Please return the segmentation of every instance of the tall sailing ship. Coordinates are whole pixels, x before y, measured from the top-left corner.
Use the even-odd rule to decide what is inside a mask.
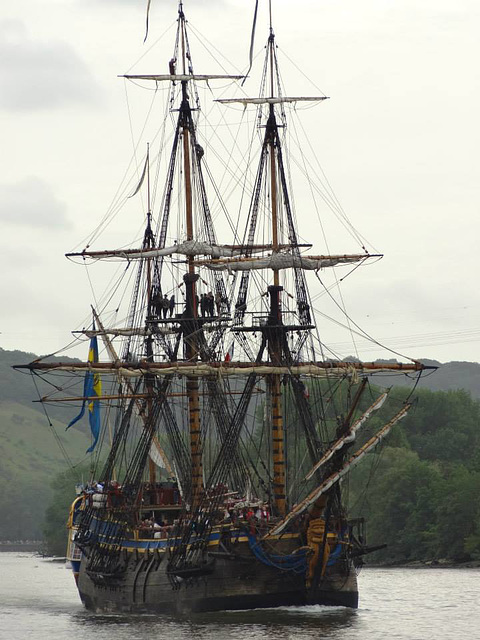
[[[57,375],[54,392],[42,398],[44,403],[78,400],[81,410],[68,426],[88,415],[92,432],[92,476],[72,505],[69,521],[69,555],[82,601],[88,609],[99,611],[160,612],[207,611],[312,604],[358,606],[357,569],[367,548],[363,520],[348,518],[342,480],[409,410],[409,403],[391,410],[380,429],[366,437],[361,429],[389,395],[369,383],[374,374],[394,371],[415,375],[423,369],[419,362],[378,364],[330,357],[320,337],[307,281],[325,270],[344,265],[354,268],[377,256],[363,249],[351,254],[318,255],[300,238],[290,192],[289,158],[285,143],[287,105],[325,98],[289,97],[282,92],[274,32],[270,26],[259,96],[219,100],[224,105],[255,109],[261,143],[253,181],[243,235],[235,228],[229,245],[217,240],[207,184],[211,175],[205,161],[205,142],[198,132],[202,116],[198,87],[201,83],[230,82],[241,77],[197,74],[193,68],[187,22],[180,2],[174,52],[166,75],[128,75],[127,79],[167,85],[167,111],[174,125],[161,205],[154,211],[150,183],[150,149],[136,190],[146,192],[148,203],[141,245],[117,250],[85,250],[67,255],[82,262],[102,260],[118,262],[123,270],[103,308],[93,308],[93,325],[82,332],[90,347],[87,362],[37,360],[25,366],[37,376]],[[69,376],[83,376],[83,393],[69,398]],[[122,317],[115,295],[130,302]]]

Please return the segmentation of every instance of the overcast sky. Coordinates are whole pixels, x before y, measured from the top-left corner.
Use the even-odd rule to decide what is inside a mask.
[[[274,0],[274,24],[279,46],[331,100],[317,107],[315,145],[323,167],[350,220],[385,257],[378,264],[357,272],[345,285],[344,294],[349,313],[362,328],[393,348],[418,358],[480,361],[480,291],[477,283],[480,199],[479,131],[480,91],[478,64],[480,57],[480,5],[473,0]],[[130,128],[123,81],[116,76],[128,70],[170,26],[170,31],[160,43],[159,60],[166,61],[172,49],[177,0],[152,0],[149,39],[143,45],[146,0],[19,0],[3,4],[0,16],[0,114],[2,145],[0,181],[0,244],[2,309],[0,347],[43,353],[53,352],[70,340],[69,330],[83,326],[92,299],[85,270],[62,257],[90,234],[109,206],[131,156]],[[185,10],[192,25],[217,46],[237,70],[246,67],[254,0],[185,0]],[[312,86],[292,67],[284,73],[285,84],[298,92],[312,93]],[[260,0],[260,16],[255,51],[261,52],[266,36],[266,0]],[[144,72],[166,72],[166,68],[152,68],[150,56]],[[365,352],[368,359],[383,355],[378,351]]]

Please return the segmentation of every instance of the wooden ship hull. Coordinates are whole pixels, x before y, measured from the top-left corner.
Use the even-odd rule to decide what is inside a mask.
[[[182,525],[146,530],[137,527],[114,545],[107,539],[121,524],[118,517],[106,517],[100,508],[112,499],[109,495],[77,497],[72,506],[68,523],[69,539],[67,555],[70,560],[81,599],[87,609],[97,612],[159,613],[178,614],[184,613],[311,605],[343,606],[354,608],[358,607],[357,560],[353,551],[358,537],[365,536],[363,520],[332,523],[326,532],[323,518],[306,520],[298,525],[296,531],[276,536],[268,536],[274,523],[253,518],[214,525],[206,536],[194,533],[187,542],[187,549],[191,550],[202,540],[201,552],[183,565],[174,564],[175,553],[182,544]],[[175,504],[145,505],[134,515],[138,523],[148,510],[156,514],[159,520],[181,515],[180,499],[176,493]],[[103,552],[103,571],[94,560],[94,555]],[[87,516],[89,521],[88,532],[80,527]],[[96,499],[98,507],[88,510]],[[184,520],[183,529],[188,527],[189,522]],[[174,495],[171,489],[164,495]]]
[[[173,588],[171,578],[168,574],[168,550],[156,548],[152,543],[132,549],[126,546],[121,551],[122,571],[116,576],[97,576],[93,578],[88,574],[86,561],[80,563],[77,585],[81,599],[86,608],[95,612],[162,613],[175,614],[263,608],[286,606],[320,605],[358,607],[357,572],[351,560],[339,558],[335,564],[328,568],[316,587],[307,587],[305,576],[267,566],[256,559],[247,542],[241,540],[236,542],[237,537],[230,537],[232,551],[222,551],[218,539],[211,544],[205,569],[197,574],[181,578],[178,585]],[[282,541],[279,551],[289,551],[285,547],[299,544],[297,540]]]
[[[301,578],[286,579],[267,568],[258,569],[253,560],[246,568],[247,560],[240,569],[226,560],[217,559],[214,571],[207,580],[197,578],[177,592],[173,592],[164,569],[160,566],[162,562],[160,553],[160,559],[130,558],[124,582],[106,583],[103,587],[95,584],[82,568],[79,575],[78,588],[81,599],[87,609],[96,612],[147,613],[177,614],[229,610],[243,610],[284,606],[324,605],[356,608],[358,604],[358,594],[356,574],[353,568],[345,575],[341,573],[328,576],[324,584],[313,592],[306,589]]]

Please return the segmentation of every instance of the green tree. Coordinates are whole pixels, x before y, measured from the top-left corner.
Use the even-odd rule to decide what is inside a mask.
[[[479,536],[480,504],[480,473],[470,471],[462,465],[454,465],[447,474],[445,483],[446,487],[441,501],[437,507],[439,550],[440,556],[459,561],[468,559],[472,553],[476,556],[480,551]]]
[[[89,478],[89,471],[87,467],[77,467],[77,468],[60,473],[56,475],[52,483],[53,491],[53,496],[51,501],[45,512],[44,538],[46,545],[47,552],[53,555],[64,556],[66,551],[67,543],[67,533],[66,526],[71,505],[76,496],[75,489],[75,485]]]
[[[364,515],[368,520],[369,544],[376,545],[388,543],[387,549],[377,552],[374,558],[377,562],[397,563],[430,558],[435,556],[438,545],[436,516],[439,502],[443,493],[444,481],[440,472],[434,464],[420,460],[416,453],[402,448],[386,447],[381,454],[370,455],[370,463],[376,467],[374,479],[369,482],[368,492],[363,495],[359,489],[372,471],[368,461],[359,470],[362,477],[357,473],[353,476],[351,501],[354,505],[354,515]]]

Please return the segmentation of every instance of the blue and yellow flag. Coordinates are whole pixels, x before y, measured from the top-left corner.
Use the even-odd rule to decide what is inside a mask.
[[[93,451],[97,443],[100,431],[100,401],[102,390],[100,374],[87,371],[85,375],[83,394],[83,401],[81,409],[79,413],[68,425],[66,429],[70,428],[74,424],[82,418],[85,412],[85,407],[88,401],[89,422],[93,439],[93,443],[87,451],[88,454]],[[91,337],[88,359],[88,363],[93,363],[98,362],[98,349],[97,336]]]

